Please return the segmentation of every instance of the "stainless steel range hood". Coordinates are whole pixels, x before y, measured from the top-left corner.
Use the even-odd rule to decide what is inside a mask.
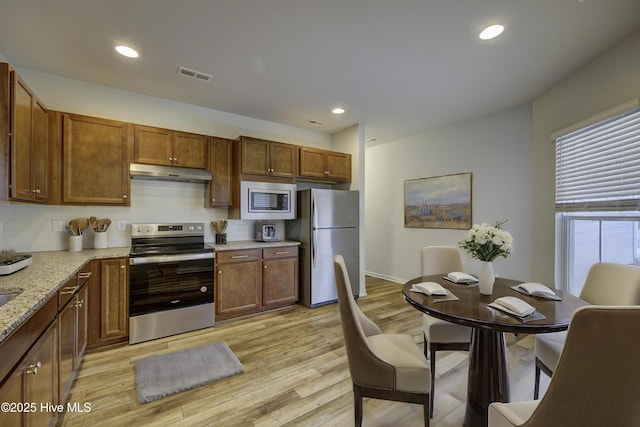
[[[132,179],[175,181],[202,183],[206,183],[212,180],[212,176],[210,172],[206,170],[187,168],[168,166],[150,165],[135,163],[130,163],[130,174]]]

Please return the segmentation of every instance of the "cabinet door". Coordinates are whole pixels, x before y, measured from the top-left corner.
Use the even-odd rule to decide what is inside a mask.
[[[213,178],[209,185],[209,207],[227,207],[232,206],[232,161],[233,159],[232,155],[233,141],[227,139],[212,137],[210,143],[210,166]]]
[[[88,293],[89,285],[85,284],[78,293],[75,301],[74,302],[76,310],[76,339],[74,359],[73,369],[76,371],[80,368],[81,362],[87,346],[88,332]]]
[[[202,135],[180,132],[174,132],[174,165],[176,166],[193,168],[206,169],[207,165],[207,140],[206,136]]]
[[[327,177],[333,180],[351,182],[351,155],[349,154],[332,152],[326,152],[326,159]]]
[[[295,303],[298,299],[298,279],[299,275],[298,264],[298,246],[290,246],[288,247],[279,247],[263,249],[263,278],[262,276],[263,295],[262,304],[267,308],[273,308],[279,306],[289,305]]]
[[[128,283],[128,271],[126,258],[120,258],[116,259],[101,260],[101,310],[100,340],[108,340],[116,338],[124,338],[128,337],[128,314],[129,310]]]
[[[32,134],[32,104],[34,95],[14,70],[12,73],[12,88],[13,104],[12,119],[11,142],[11,198],[30,201],[34,199],[31,164],[32,150],[31,142]]]
[[[89,117],[65,114],[63,120],[63,202],[74,204],[120,205],[129,205],[129,139],[125,123]]]
[[[48,402],[55,404],[58,400],[58,393],[56,389],[57,380],[58,376],[56,347],[57,337],[56,335],[57,329],[54,323],[43,335],[36,343],[27,356],[26,360],[25,375],[25,398],[24,402],[35,402],[38,407],[36,411],[26,413],[26,426],[41,426],[43,427],[51,425],[56,416],[55,412],[40,411],[39,404]]]
[[[39,100],[35,99],[32,110],[32,151],[31,155],[33,178],[34,200],[40,202],[47,202],[48,198],[48,110]]]
[[[271,142],[270,147],[271,175],[273,176],[293,178],[297,175],[296,166],[297,162],[296,158],[297,152],[297,147],[290,144]]]
[[[252,138],[242,137],[241,142],[241,173],[245,174],[262,175],[270,175],[271,164],[270,163],[270,142],[265,140],[256,139]]]
[[[305,147],[300,147],[300,156],[299,175],[304,177],[317,178],[325,178],[326,173],[325,162],[325,155],[324,151]]]
[[[75,373],[74,369],[75,347],[76,342],[75,338],[76,332],[75,324],[76,320],[76,316],[75,297],[59,312],[58,319],[58,323],[59,335],[58,339],[59,359],[59,394],[61,401],[64,401],[73,381]]]
[[[259,310],[261,299],[261,266],[259,250],[250,250],[246,251],[232,251],[220,253],[222,261],[218,262],[215,293],[216,318],[221,320],[233,317],[252,313]]]
[[[173,133],[171,130],[145,126],[134,125],[134,162],[139,163],[161,165],[173,165]]]
[[[25,366],[21,365],[12,372],[0,389],[0,403],[5,402],[24,402],[23,391],[23,382]],[[0,411],[0,426],[19,426],[23,425],[23,413],[21,412]]]

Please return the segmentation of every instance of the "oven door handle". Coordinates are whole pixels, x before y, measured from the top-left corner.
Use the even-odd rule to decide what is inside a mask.
[[[138,257],[134,257],[130,258],[129,263],[131,265],[137,265],[155,263],[160,263],[180,261],[184,261],[206,259],[215,259],[215,252],[208,252],[206,253],[202,253],[175,255],[159,255]]]

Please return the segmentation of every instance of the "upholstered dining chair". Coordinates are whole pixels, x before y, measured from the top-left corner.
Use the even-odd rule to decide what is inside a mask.
[[[363,411],[363,397],[419,404],[423,405],[424,425],[429,427],[429,384],[430,378],[429,367],[423,353],[410,335],[402,334],[383,334],[377,325],[364,315],[356,303],[352,293],[348,273],[342,255],[335,255],[334,260],[334,267],[340,314],[349,368],[353,384],[355,417],[355,426],[361,426]]]
[[[580,298],[592,304],[601,305],[640,305],[640,267],[623,264],[607,262],[601,262],[592,265],[588,273],[582,290],[580,294]],[[567,332],[561,332],[540,334],[536,335],[534,348],[535,356],[535,376],[534,399],[538,399],[540,386],[540,371],[551,377],[560,357],[564,344]]]
[[[471,336],[471,328],[449,322],[424,314],[423,317],[424,355],[430,359],[431,382],[430,397],[430,416],[433,417],[435,379],[435,370],[436,352],[446,350],[469,351]],[[459,250],[455,247],[443,246],[427,246],[421,249],[421,275],[445,274],[456,271],[462,271],[462,261]]]
[[[609,306],[593,305],[579,308],[575,313],[568,330],[564,347],[546,393],[542,399],[525,402],[504,403],[496,402],[489,404],[488,427],[537,427],[558,426],[569,427],[640,426],[640,406],[637,401],[640,394],[640,370],[637,365],[640,358],[640,340],[634,338],[640,336],[640,306]]]

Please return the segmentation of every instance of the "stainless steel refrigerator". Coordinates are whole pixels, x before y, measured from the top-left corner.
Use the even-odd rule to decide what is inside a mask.
[[[286,221],[285,234],[288,239],[300,241],[300,300],[306,306],[313,307],[337,301],[337,295],[334,272],[333,257],[338,254],[343,256],[347,267],[354,297],[359,297],[359,192],[323,189],[306,189],[297,192],[297,219]]]

